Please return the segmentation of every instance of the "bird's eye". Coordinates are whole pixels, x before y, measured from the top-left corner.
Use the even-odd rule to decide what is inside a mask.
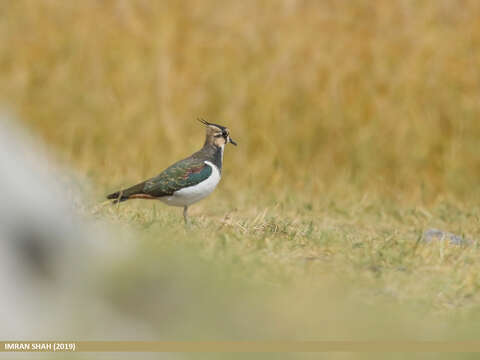
[[[223,129],[222,134],[225,138],[227,135],[228,135],[226,131],[224,130]]]

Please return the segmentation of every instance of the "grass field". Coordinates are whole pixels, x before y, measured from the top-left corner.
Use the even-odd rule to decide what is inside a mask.
[[[430,339],[472,339],[478,322],[480,275],[478,244],[466,247],[420,241],[424,229],[437,228],[475,240],[480,238],[480,146],[479,98],[480,60],[480,4],[476,1],[257,1],[93,1],[19,0],[0,3],[0,101],[51,147],[59,160],[71,167],[92,188],[93,200],[81,211],[114,224],[134,228],[140,240],[154,247],[161,243],[187,249],[235,283],[235,279],[282,294],[273,298],[294,300],[302,293],[301,312],[294,307],[281,316],[281,305],[273,305],[270,320],[302,327],[309,314],[327,317],[336,305],[345,312],[340,321],[329,318],[338,336],[381,337],[391,333],[379,329],[402,328],[393,334]],[[203,129],[194,121],[198,116],[229,127],[239,146],[226,148],[223,180],[212,196],[191,208],[193,230],[185,231],[180,210],[152,202],[133,201],[117,206],[102,205],[104,194],[156,174],[174,161],[195,152],[203,143]],[[296,334],[310,339],[328,335],[315,325]],[[378,329],[363,329],[367,317],[380,319]],[[355,313],[356,306],[366,306],[365,315]]]

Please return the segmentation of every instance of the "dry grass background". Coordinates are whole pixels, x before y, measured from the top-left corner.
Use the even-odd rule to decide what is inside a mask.
[[[475,309],[480,284],[477,247],[415,246],[423,229],[433,226],[479,238],[478,180],[480,176],[480,86],[480,3],[476,1],[295,1],[91,1],[19,0],[0,2],[0,100],[56,149],[60,157],[95,183],[99,200],[106,192],[158,173],[174,160],[190,154],[203,144],[203,130],[193,121],[197,116],[228,126],[240,146],[226,150],[223,182],[211,198],[193,207],[199,235],[192,240],[182,229],[179,211],[148,203],[136,203],[117,208],[91,210],[120,223],[129,222],[149,236],[165,232],[183,241],[197,241],[198,251],[208,258],[236,265],[243,277],[297,280],[328,273],[342,273],[360,286],[362,298],[374,299],[380,294],[390,301],[422,303],[429,311],[461,313],[463,309]]]
[[[227,153],[225,189],[261,189],[267,193],[286,189],[321,196],[339,183],[358,185],[360,190],[379,189],[389,194],[429,201],[445,195],[463,199],[478,193],[476,187],[480,164],[477,140],[480,136],[478,95],[480,25],[477,21],[480,9],[476,1],[397,1],[381,3],[366,1],[204,1],[195,3],[170,1],[27,1],[2,2],[0,59],[1,98],[68,157],[74,166],[89,174],[100,184],[108,188],[155,174],[174,159],[189,154],[202,144],[202,132],[193,121],[198,116],[230,126],[241,147]]]

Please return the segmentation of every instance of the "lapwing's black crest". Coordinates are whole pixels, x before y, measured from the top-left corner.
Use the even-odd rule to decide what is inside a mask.
[[[221,125],[216,124],[207,122],[207,121],[202,118],[197,118],[197,120],[201,123],[206,126],[213,126],[217,127],[223,131],[228,129],[227,128]]]

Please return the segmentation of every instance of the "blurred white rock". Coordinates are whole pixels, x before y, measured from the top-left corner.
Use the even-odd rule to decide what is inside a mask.
[[[77,193],[63,183],[69,174],[54,163],[43,145],[28,135],[6,114],[0,117],[0,319],[0,339],[58,339],[73,336],[82,336],[82,328],[96,327],[99,331],[115,328],[122,320],[118,314],[114,314],[93,289],[101,285],[102,275],[97,273],[100,264],[118,255],[114,247],[110,245],[104,229],[93,226],[74,211],[72,203],[80,201],[82,194]]]

